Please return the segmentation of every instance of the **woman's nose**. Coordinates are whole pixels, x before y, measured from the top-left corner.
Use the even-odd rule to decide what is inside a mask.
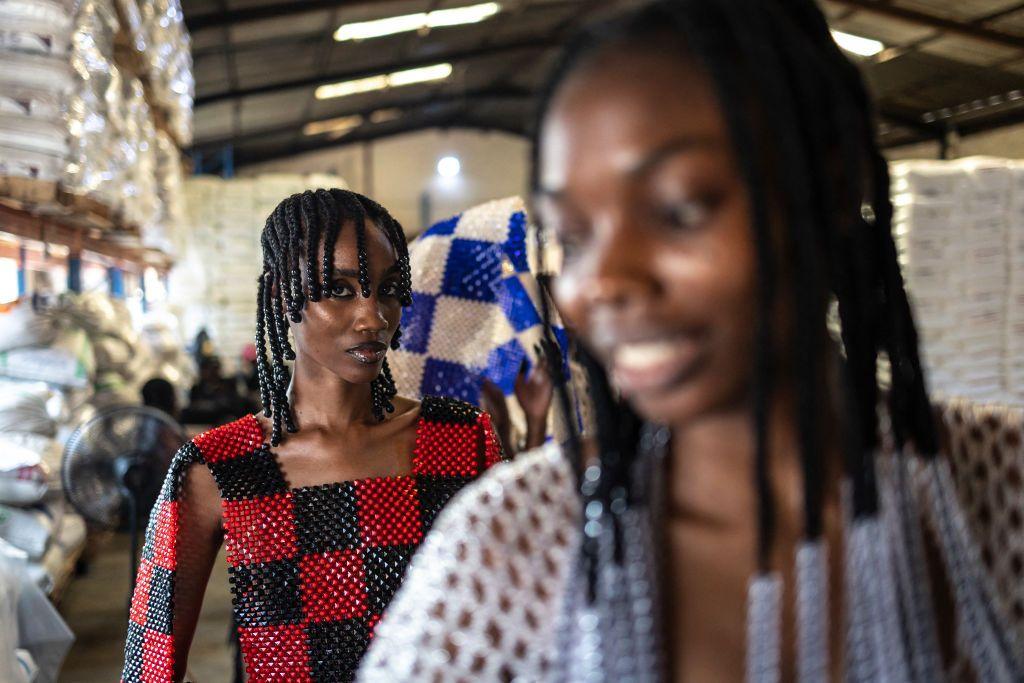
[[[358,331],[369,331],[378,332],[388,328],[388,322],[385,316],[379,300],[377,296],[371,294],[370,298],[357,295],[357,314],[354,328]]]

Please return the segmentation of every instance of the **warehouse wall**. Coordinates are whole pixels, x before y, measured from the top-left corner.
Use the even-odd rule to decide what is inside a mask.
[[[502,133],[459,130],[443,131],[432,130],[398,136],[371,143],[336,148],[242,168],[239,175],[250,176],[265,173],[327,173],[340,176],[346,180],[350,188],[368,195],[379,201],[396,216],[410,235],[419,232],[423,227],[421,199],[426,191],[429,197],[428,224],[488,200],[514,195],[525,195],[528,184],[528,144],[524,139]],[[442,179],[436,175],[436,160],[448,154],[458,156],[462,164],[462,173],[454,179]]]

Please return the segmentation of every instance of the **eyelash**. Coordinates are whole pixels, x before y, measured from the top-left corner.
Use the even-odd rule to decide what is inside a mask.
[[[347,298],[352,296],[356,293],[351,286],[343,282],[336,282],[332,284],[332,292],[333,296],[341,298]],[[399,297],[399,286],[395,283],[388,282],[381,285],[381,296]]]
[[[689,201],[657,208],[658,218],[673,229],[690,229],[700,225],[707,218],[708,208],[703,202]]]

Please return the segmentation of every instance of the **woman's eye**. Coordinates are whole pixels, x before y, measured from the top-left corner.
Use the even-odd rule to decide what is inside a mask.
[[[563,231],[558,237],[556,241],[561,258],[562,263],[570,262],[576,258],[584,246],[585,239],[581,234],[571,231]]]
[[[675,229],[686,229],[698,226],[706,220],[708,215],[707,207],[697,202],[684,202],[677,204],[671,204],[660,209],[658,213],[661,220],[665,225]]]
[[[331,284],[331,292],[334,297],[347,297],[354,294],[354,290],[347,284],[343,282],[336,282]]]
[[[398,296],[399,290],[397,283],[386,283],[381,286],[380,292],[382,296],[386,296],[393,297]]]

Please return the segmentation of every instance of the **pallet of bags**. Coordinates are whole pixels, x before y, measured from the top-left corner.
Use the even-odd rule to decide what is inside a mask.
[[[927,161],[896,162],[892,167],[892,189],[895,208],[893,221],[896,242],[905,279],[921,336],[924,361],[933,389],[940,393],[953,392],[958,379],[961,350],[955,322],[959,312],[958,299],[963,286],[962,263],[958,256],[958,233],[962,218],[961,194],[963,190],[963,172],[946,164]]]
[[[73,80],[68,58],[71,40],[72,18],[66,6],[53,0],[0,0],[0,196],[28,203],[56,202],[56,188],[64,169],[68,153],[67,129],[63,115]]]
[[[1003,399],[1006,388],[1004,379],[1008,289],[1007,220],[1013,181],[1013,176],[1008,163],[1001,159],[975,157],[959,161],[965,172],[965,191],[963,197],[966,213],[959,241],[963,263],[964,284],[961,312],[957,320],[963,355],[960,370],[964,397],[986,400]]]
[[[1024,162],[1012,161],[1008,163],[1012,179],[1007,218],[1006,246],[1008,281],[1007,286],[1004,366],[1007,400],[1016,405],[1024,404]]]
[[[90,200],[110,211],[117,207],[122,195],[122,147],[115,124],[122,106],[122,74],[114,62],[115,39],[120,28],[117,12],[109,0],[82,0],[75,19],[70,63],[74,76],[66,117],[70,143],[69,159],[61,182],[70,203]]]

